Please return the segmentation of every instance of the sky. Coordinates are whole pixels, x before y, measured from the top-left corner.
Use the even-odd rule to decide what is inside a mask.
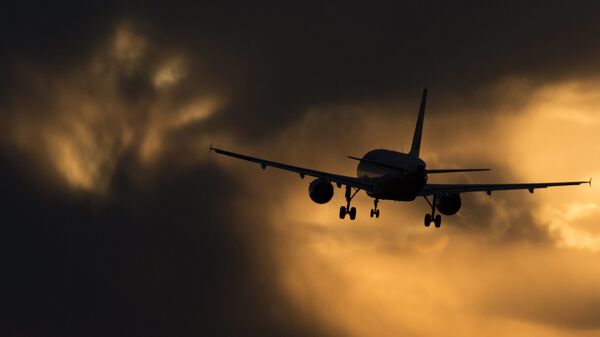
[[[120,2],[32,2],[9,4],[0,15],[0,267],[0,336],[301,336],[513,336],[517,335],[600,336],[600,191],[586,186],[523,191],[463,194],[460,213],[444,217],[441,229],[423,227],[426,201],[380,203],[381,219],[367,217],[372,201],[362,192],[352,201],[358,212],[356,221],[338,219],[338,207],[344,203],[343,190],[336,189],[332,202],[318,206],[307,197],[310,179],[209,153],[210,145],[291,164],[354,176],[356,163],[346,158],[379,148],[408,151],[422,89],[430,89],[421,153],[429,168],[490,167],[492,171],[430,177],[431,182],[480,183],[567,181],[600,177],[600,44],[600,6],[593,2],[443,2],[250,4],[179,2],[132,4]]]

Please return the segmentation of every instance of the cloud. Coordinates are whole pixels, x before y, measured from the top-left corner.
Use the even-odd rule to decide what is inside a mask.
[[[2,118],[7,132],[2,135],[0,165],[3,213],[2,260],[6,273],[2,283],[5,292],[0,332],[7,335],[57,336],[70,335],[177,336],[194,334],[288,336],[327,335],[327,329],[309,312],[295,306],[272,279],[273,264],[269,249],[262,241],[271,241],[271,233],[258,209],[240,208],[237,197],[249,197],[243,186],[193,152],[200,148],[206,153],[205,140],[187,130],[203,123],[216,109],[218,99],[202,91],[189,96],[176,91],[178,83],[171,83],[171,88],[154,88],[152,74],[157,65],[171,62],[170,54],[153,59],[150,40],[127,27],[117,26],[114,35],[99,44],[89,58],[59,76],[52,71],[15,70],[16,84],[25,91],[2,103],[9,109]],[[24,96],[37,96],[35,101]]]
[[[320,4],[317,11],[313,6],[288,6],[274,5],[267,8],[202,4],[184,2],[165,10],[163,5],[134,6],[106,3],[101,9],[89,5],[41,7],[33,12],[19,6],[8,8],[10,20],[4,24],[13,33],[7,43],[9,60],[27,64],[44,64],[52,70],[62,70],[83,59],[124,20],[140,30],[152,41],[145,41],[145,47],[160,46],[161,51],[184,50],[188,61],[188,90],[200,90],[209,87],[232,99],[213,123],[213,127],[232,129],[247,141],[258,138],[273,128],[283,127],[301,117],[304,111],[321,105],[352,101],[359,102],[374,98],[411,97],[417,88],[429,86],[449,100],[459,100],[473,107],[481,107],[487,100],[478,94],[480,89],[510,76],[538,83],[552,82],[565,77],[592,77],[597,53],[594,42],[598,31],[594,15],[597,5],[584,2],[565,7],[561,2],[551,2],[542,7],[507,1],[500,5],[447,4],[431,3],[396,6],[384,5],[368,9],[355,5],[338,6]],[[116,42],[124,45],[132,41],[122,34]],[[70,8],[64,15],[55,8]],[[552,43],[548,43],[547,36],[552,36]],[[38,58],[43,52],[45,61]]]
[[[196,165],[180,167],[167,163],[155,167],[152,172],[135,170],[124,161],[120,161],[109,198],[97,199],[92,195],[45,190],[21,174],[21,170],[2,160],[3,210],[2,263],[7,270],[2,282],[5,291],[1,329],[6,334],[16,334],[56,336],[68,334],[103,335],[180,335],[199,334],[222,335],[321,335],[321,327],[310,313],[297,310],[271,281],[273,270],[268,248],[262,242],[271,240],[268,228],[264,226],[259,212],[244,211],[249,218],[240,224],[235,195],[248,197],[247,193],[229,177],[210,165]]]
[[[359,195],[353,202],[359,211],[358,220],[352,222],[335,220],[337,209],[343,202],[341,190],[337,190],[332,203],[317,206],[307,198],[306,183],[293,174],[268,169],[264,171],[255,165],[222,158],[218,163],[231,172],[243,172],[248,184],[264,202],[277,233],[280,279],[292,298],[310,308],[346,334],[360,336],[401,335],[436,335],[452,329],[458,335],[469,335],[475,326],[492,336],[522,334],[593,335],[597,328],[598,276],[591,267],[597,257],[593,229],[597,223],[587,188],[537,190],[533,195],[526,191],[463,195],[463,208],[456,217],[445,217],[442,231],[423,230],[421,217],[427,209],[424,201],[408,204],[385,202],[380,203],[383,218],[374,221],[365,215],[372,203]],[[539,127],[540,134],[527,133],[532,124],[547,123],[540,115],[544,106],[535,98],[524,102],[518,111],[497,110],[492,118],[448,111],[448,115],[431,114],[426,122],[423,155],[431,167],[446,165],[470,167],[481,166],[492,167],[490,174],[447,176],[445,182],[497,182],[577,179],[577,172],[568,164],[552,165],[557,156],[541,156],[533,151],[549,141],[545,132],[559,132]],[[299,165],[318,165],[320,169],[352,175],[353,163],[344,158],[346,154],[360,155],[366,150],[380,146],[397,149],[408,144],[414,120],[403,116],[406,111],[415,110],[408,101],[383,104],[344,105],[310,111],[298,123],[280,132],[275,140],[239,149],[244,152]],[[575,237],[568,231],[556,231],[557,224],[571,229],[574,213],[587,217],[588,226]],[[570,132],[561,124],[576,149],[588,140],[588,124],[579,132]],[[599,163],[586,157],[587,165],[575,169],[594,172]],[[534,98],[549,89],[543,87],[530,90]],[[575,163],[579,154],[566,152],[565,156]],[[540,160],[546,160],[547,171],[539,172]],[[530,138],[528,142],[516,143],[520,136]],[[577,199],[585,204],[563,204]],[[312,164],[316,155],[325,158]],[[570,98],[571,103],[580,102],[578,98]],[[530,159],[520,154],[532,153]],[[288,142],[300,138],[304,142]]]
[[[597,309],[598,299],[597,272],[588,266],[596,257],[596,253],[569,251],[549,247],[542,249],[535,245],[511,245],[499,247],[467,238],[445,233],[429,233],[430,250],[412,249],[407,251],[375,250],[369,244],[371,237],[355,237],[349,241],[342,235],[323,236],[317,233],[307,236],[294,235],[293,245],[287,248],[286,263],[295,267],[286,269],[282,278],[290,293],[302,303],[343,328],[349,335],[373,336],[407,334],[412,335],[435,335],[451,330],[458,335],[469,335],[474,330],[493,336],[506,336],[514,333],[564,335],[592,335],[598,330]],[[371,232],[383,232],[379,226],[371,224]],[[308,228],[296,226],[295,232],[303,232]],[[411,243],[419,242],[413,236]]]
[[[303,4],[300,8],[214,5],[189,3],[134,6],[117,3],[12,5],[4,10],[0,87],[0,179],[3,192],[3,289],[7,290],[0,320],[2,334],[39,335],[338,335],[375,336],[395,334],[436,335],[454,331],[455,335],[588,334],[597,331],[598,276],[591,266],[596,259],[594,195],[575,190],[464,196],[461,214],[445,218],[442,230],[423,229],[424,200],[410,204],[382,202],[382,218],[375,222],[365,216],[372,203],[363,194],[353,201],[360,211],[356,223],[340,222],[335,216],[342,199],[339,189],[332,203],[317,207],[307,197],[307,180],[207,154],[207,145],[214,142],[236,150],[301,165],[353,175],[353,163],[344,158],[380,147],[407,150],[421,88],[431,88],[423,151],[429,166],[491,166],[491,174],[457,175],[445,179],[476,182],[574,178],[599,172],[593,130],[597,100],[597,4],[549,2],[542,7],[513,2],[493,5],[414,3],[400,8]]]

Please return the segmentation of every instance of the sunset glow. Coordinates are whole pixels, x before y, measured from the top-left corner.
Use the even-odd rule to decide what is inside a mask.
[[[465,336],[600,336],[600,188],[586,181],[600,179],[600,64],[598,4],[551,3],[453,4],[404,3],[398,8],[326,4],[278,7],[209,5],[201,3],[133,5],[107,2],[104,7],[82,4],[14,4],[7,7],[0,65],[0,181],[2,192],[3,299],[0,336]],[[270,160],[352,177],[357,175],[357,158],[376,148],[409,152],[422,90],[429,89],[420,156],[430,169],[491,168],[485,172],[429,174],[428,183],[517,183],[581,181],[582,185],[528,190],[462,193],[462,207],[456,215],[445,216],[441,228],[423,227],[423,215],[431,209],[422,197],[410,202],[380,201],[381,218],[368,217],[374,201],[361,190],[351,204],[357,208],[356,221],[338,219],[339,206],[345,205],[344,189],[334,186],[333,200],[321,205],[310,200],[307,188],[314,178],[223,156],[208,151],[213,146]]]

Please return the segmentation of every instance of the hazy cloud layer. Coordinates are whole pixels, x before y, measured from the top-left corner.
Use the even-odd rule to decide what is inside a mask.
[[[336,219],[342,193],[324,207],[311,203],[306,192],[308,183],[293,175],[259,170],[253,165],[207,154],[210,142],[274,159],[354,175],[354,166],[345,155],[360,155],[373,148],[408,149],[421,88],[432,88],[422,152],[430,167],[491,166],[491,174],[457,175],[450,181],[492,181],[578,179],[600,172],[599,151],[593,126],[600,122],[593,107],[598,108],[598,4],[547,2],[542,7],[507,1],[501,5],[416,3],[385,6],[306,4],[290,7],[203,5],[191,2],[137,6],[106,3],[86,5],[66,3],[20,4],[3,9],[0,62],[0,178],[2,193],[2,295],[0,333],[4,335],[45,336],[334,335],[437,335],[455,330],[456,335],[574,334],[592,335],[599,330],[600,276],[595,271],[599,248],[597,193],[575,189],[465,196],[460,215],[445,218],[442,230],[424,229],[421,224],[426,203],[381,203],[383,219],[366,221],[371,201],[358,196],[359,218],[354,224]]]

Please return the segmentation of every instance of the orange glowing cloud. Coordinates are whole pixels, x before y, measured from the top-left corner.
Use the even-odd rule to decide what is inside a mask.
[[[255,165],[218,158],[214,161],[237,175],[257,196],[261,208],[265,208],[278,241],[276,247],[280,284],[292,301],[321,317],[325,325],[350,336],[442,335],[465,336],[512,336],[516,335],[591,336],[599,332],[600,274],[597,270],[600,214],[597,204],[598,191],[587,187],[539,190],[532,195],[526,192],[499,192],[489,197],[482,193],[469,196],[458,216],[446,218],[442,230],[425,229],[420,222],[427,205],[419,200],[412,203],[381,202],[382,218],[374,221],[365,215],[372,202],[361,195],[353,201],[360,213],[354,223],[337,219],[337,208],[343,203],[341,190],[337,190],[331,203],[324,205],[313,204],[307,196],[308,181],[274,169],[261,170]],[[492,166],[491,174],[456,175],[445,180],[483,182],[580,180],[600,172],[600,156],[582,156],[581,148],[594,155],[599,153],[595,128],[600,117],[592,112],[600,107],[600,89],[588,83],[568,83],[529,88],[531,95],[523,105],[501,104],[494,107],[493,114],[474,114],[469,111],[430,111],[425,125],[423,155],[431,166]],[[345,155],[360,155],[372,148],[383,147],[397,149],[408,146],[414,121],[406,111],[415,104],[391,103],[383,104],[318,108],[306,114],[304,119],[261,144],[251,147],[237,146],[238,150],[272,159],[353,175],[354,163],[346,159]],[[545,240],[537,240],[531,230],[546,234]],[[509,89],[504,100],[513,98]]]
[[[162,90],[175,87],[186,74],[184,56],[179,54],[150,59],[149,52],[151,47],[146,37],[137,33],[127,25],[119,25],[113,37],[97,48],[86,65],[60,77],[46,77],[42,74],[28,74],[29,81],[43,93],[45,100],[31,110],[43,109],[44,113],[24,113],[12,122],[12,139],[22,150],[34,157],[45,167],[48,162],[69,187],[91,192],[104,193],[109,185],[116,164],[124,154],[138,156],[143,163],[151,163],[165,148],[170,132],[198,123],[212,114],[221,104],[215,95],[203,95],[187,103],[179,104],[171,99],[171,92]],[[133,102],[122,90],[122,80],[135,76],[147,77],[147,81],[153,84],[157,90],[154,97],[148,97],[145,102]],[[41,87],[41,83],[49,83],[48,87]]]

